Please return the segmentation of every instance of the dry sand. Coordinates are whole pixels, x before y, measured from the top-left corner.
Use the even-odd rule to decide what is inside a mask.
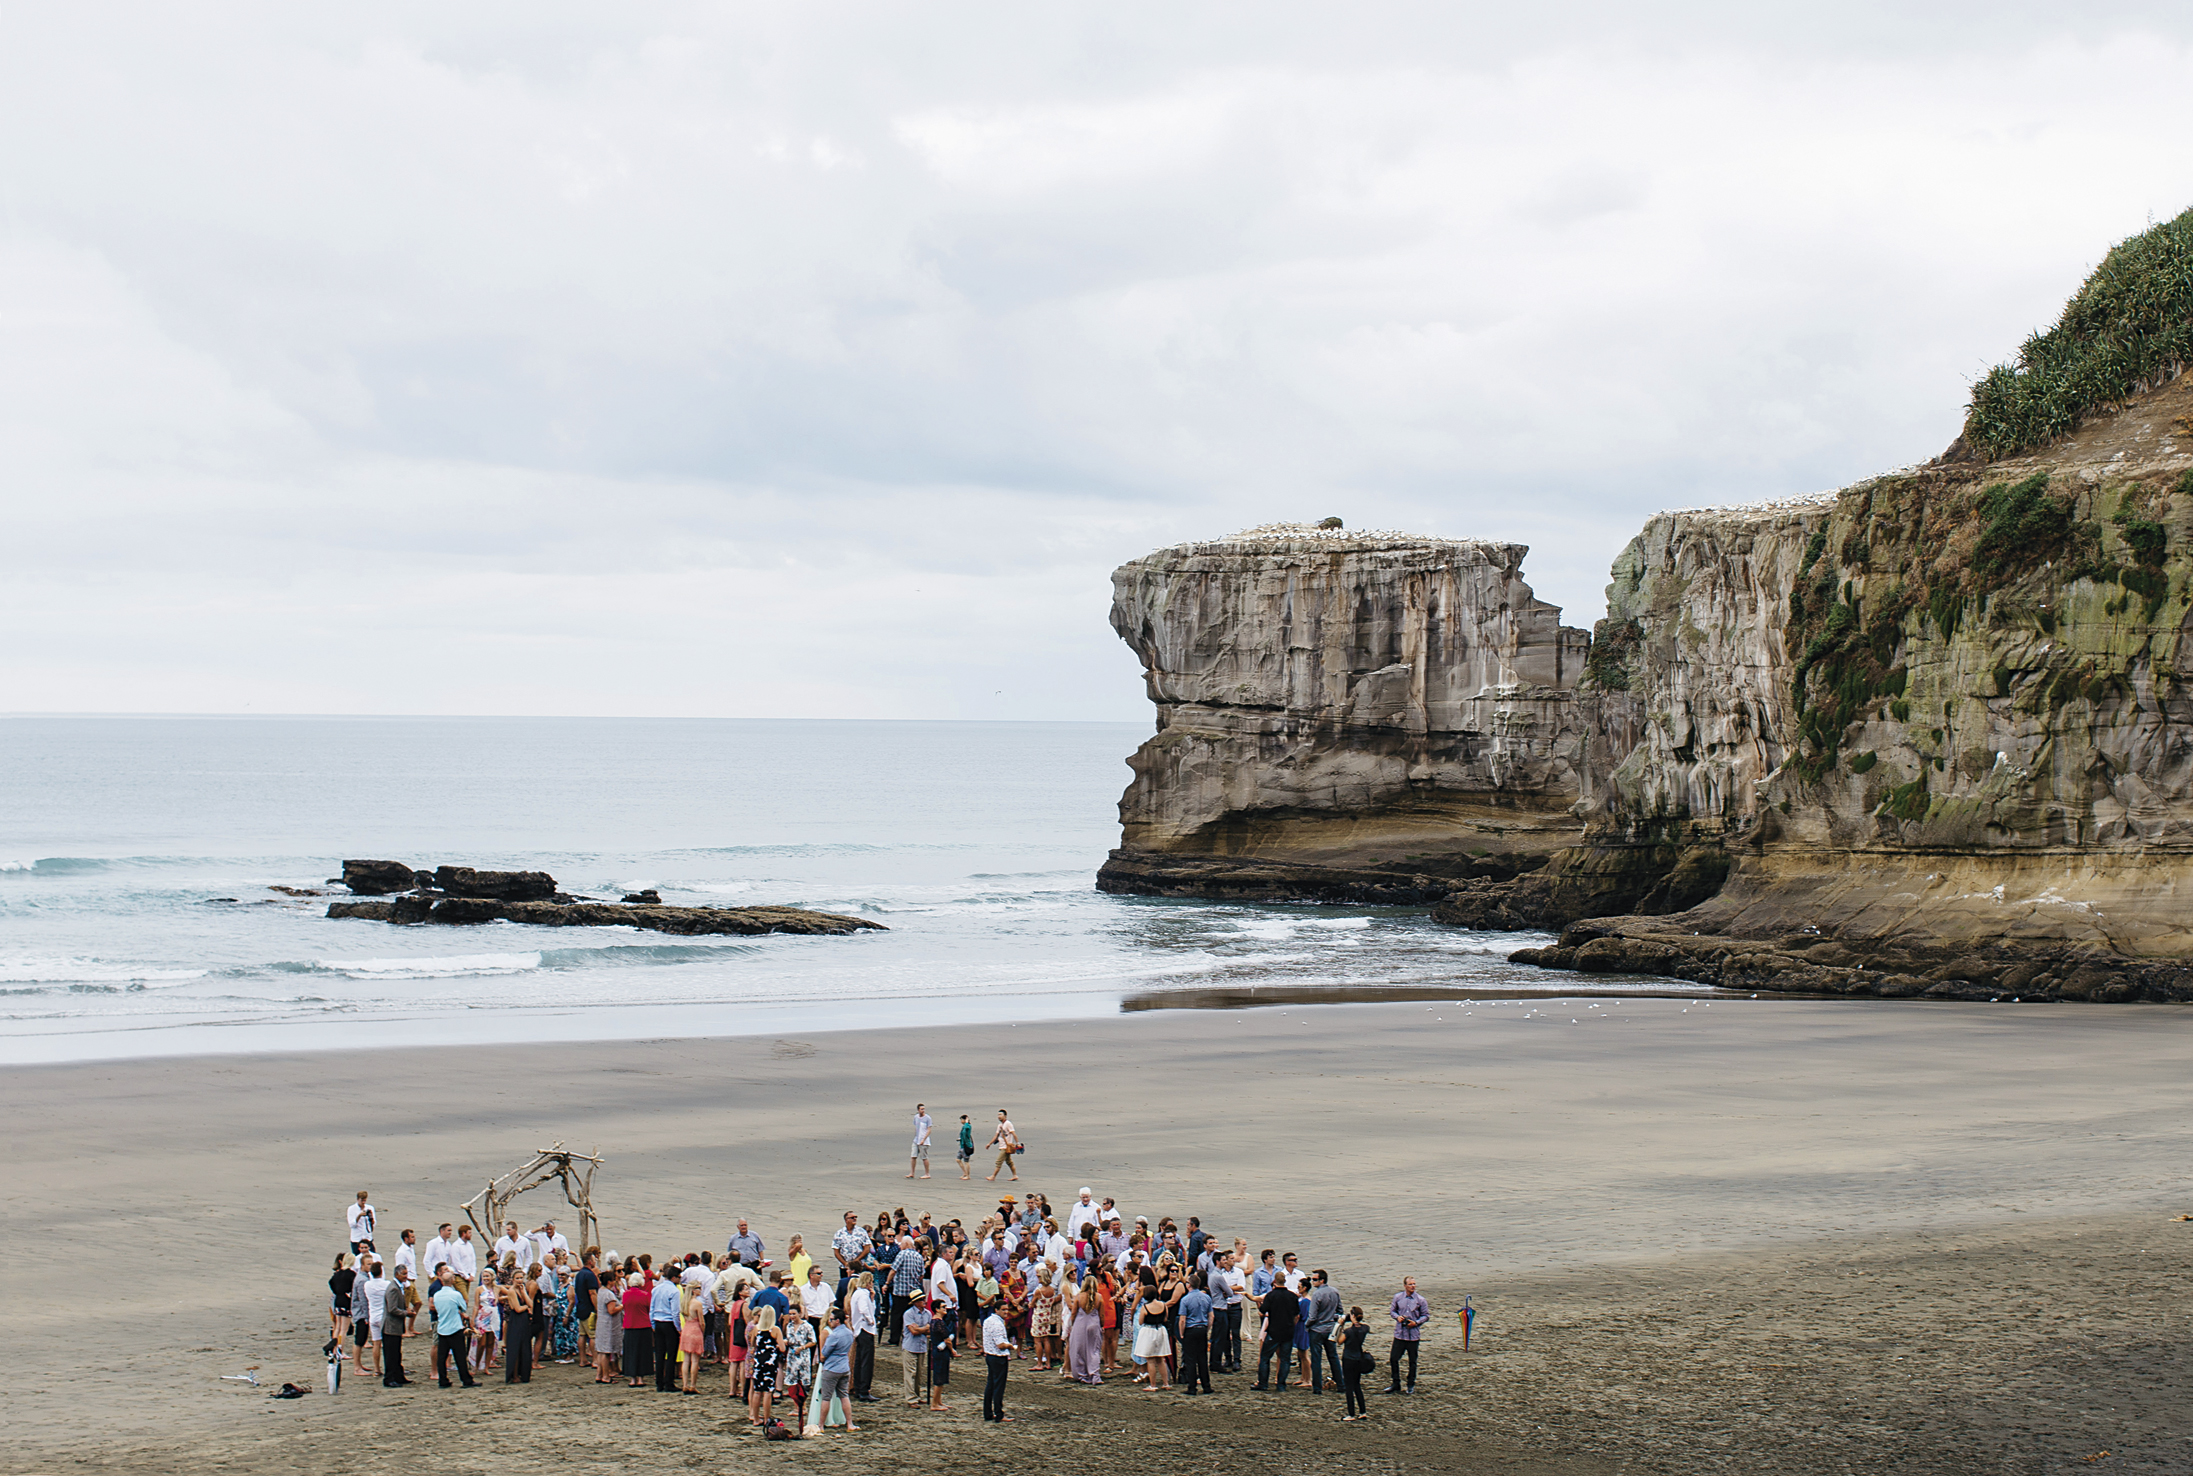
[[[2193,1470],[2186,1269],[2193,1013],[2166,1008],[1643,1000],[1139,1013],[1096,1022],[731,1039],[219,1057],[15,1069],[2,1087],[12,1133],[4,1293],[15,1363],[0,1470],[489,1471],[683,1466],[972,1471],[1052,1469],[1614,1472]],[[1375,1314],[1405,1271],[1421,1277],[1436,1309],[1419,1396],[1376,1401],[1370,1426],[1340,1425],[1337,1396],[1258,1396],[1232,1378],[1211,1401],[1054,1386],[1016,1367],[1009,1429],[980,1425],[978,1379],[963,1365],[950,1417],[877,1404],[861,1437],[763,1448],[723,1401],[594,1388],[583,1370],[549,1367],[526,1389],[388,1391],[351,1379],[341,1397],[280,1402],[218,1377],[256,1364],[262,1381],[320,1383],[326,1278],[351,1190],[370,1186],[386,1227],[431,1228],[488,1175],[558,1138],[608,1155],[599,1190],[612,1246],[658,1254],[719,1246],[745,1213],[779,1254],[790,1230],[821,1246],[842,1209],[914,1208],[977,1217],[995,1200],[983,1178],[904,1181],[905,1122],[917,1097],[946,1125],[1009,1105],[1031,1144],[1022,1179],[1062,1204],[1088,1182],[1133,1213],[1198,1213],[1212,1229],[1299,1251]],[[1452,1313],[1466,1291],[1484,1312],[1472,1353],[1462,1355]],[[520,1203],[532,1224],[551,1210],[539,1194]]]

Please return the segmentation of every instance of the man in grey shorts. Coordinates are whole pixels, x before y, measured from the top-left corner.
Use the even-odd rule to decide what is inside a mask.
[[[930,1177],[929,1158],[932,1124],[924,1104],[917,1103],[913,1126],[914,1131],[907,1178],[911,1179],[916,1177],[914,1170],[918,1162],[920,1169],[920,1178]]]

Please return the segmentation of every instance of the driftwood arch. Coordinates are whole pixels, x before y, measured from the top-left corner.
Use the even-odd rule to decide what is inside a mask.
[[[487,1182],[486,1186],[462,1206],[468,1220],[490,1246],[510,1218],[509,1204],[520,1194],[551,1180],[560,1180],[566,1199],[577,1211],[579,1235],[574,1246],[583,1253],[584,1246],[600,1244],[599,1221],[591,1201],[591,1182],[595,1171],[604,1161],[598,1153],[584,1154],[569,1150],[559,1141],[549,1149],[539,1150],[528,1164]]]

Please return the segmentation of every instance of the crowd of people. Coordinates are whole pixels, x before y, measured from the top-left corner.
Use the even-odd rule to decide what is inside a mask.
[[[698,1396],[711,1365],[765,1436],[792,1439],[859,1430],[855,1406],[876,1401],[878,1358],[897,1357],[899,1396],[909,1406],[945,1413],[955,1361],[980,1355],[985,1421],[1011,1421],[1004,1402],[1011,1366],[1093,1386],[1123,1380],[1144,1392],[1212,1395],[1215,1378],[1255,1371],[1254,1391],[1340,1391],[1349,1423],[1368,1417],[1374,1319],[1345,1300],[1324,1268],[1302,1267],[1298,1253],[1218,1240],[1194,1217],[1132,1217],[1085,1186],[1062,1212],[1041,1193],[1007,1194],[975,1226],[890,1208],[866,1224],[850,1209],[819,1254],[793,1234],[779,1263],[743,1217],[724,1248],[660,1256],[570,1246],[551,1221],[525,1233],[513,1222],[483,1249],[468,1225],[442,1224],[423,1246],[404,1228],[384,1256],[367,1191],[347,1212],[349,1251],[335,1257],[327,1354],[392,1387],[412,1382],[403,1359],[406,1339],[432,1334],[435,1378],[445,1388],[500,1370],[506,1383],[529,1383],[536,1361],[592,1362],[595,1382]],[[1411,1276],[1380,1307],[1375,1327],[1387,1341],[1385,1394],[1413,1394],[1430,1307]],[[1019,1140],[1001,1111],[1000,1149],[999,1168],[1011,1171]],[[926,1170],[928,1116],[917,1108],[914,1162]],[[972,1145],[964,1126],[959,1145],[964,1179]]]

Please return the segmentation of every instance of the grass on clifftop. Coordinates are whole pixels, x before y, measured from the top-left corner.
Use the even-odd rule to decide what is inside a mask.
[[[1962,439],[1974,452],[1990,461],[2045,444],[2075,430],[2086,415],[2162,382],[2193,360],[2193,209],[2116,245],[2067,304],[2056,326],[2027,339],[2014,364],[1996,366],[1974,386]]]

